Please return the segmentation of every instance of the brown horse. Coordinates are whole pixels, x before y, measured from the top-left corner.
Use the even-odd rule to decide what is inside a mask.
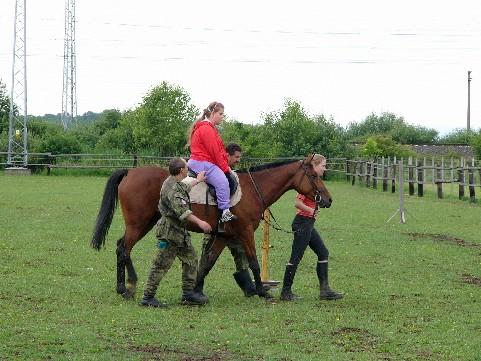
[[[321,208],[330,208],[332,199],[322,180],[314,172],[310,163],[311,157],[305,159],[265,164],[245,170],[238,171],[239,181],[242,191],[241,201],[231,210],[239,219],[225,224],[225,233],[218,233],[206,256],[205,269],[199,269],[196,290],[202,290],[204,279],[228,242],[241,242],[244,247],[250,268],[253,272],[258,296],[270,297],[261,283],[259,263],[256,254],[254,235],[266,209],[275,202],[287,191],[293,189],[316,201]],[[169,175],[167,170],[157,167],[143,167],[117,171],[108,179],[91,241],[91,246],[98,250],[105,244],[105,238],[110,226],[119,199],[125,223],[125,233],[117,242],[117,292],[127,298],[134,298],[137,278],[130,254],[135,244],[149,232],[161,216],[158,209],[161,185]],[[217,207],[193,204],[192,207],[194,214],[210,223],[213,229],[216,229],[217,215]],[[201,233],[202,229],[189,225],[189,230]],[[125,268],[128,274],[127,287],[125,285]]]

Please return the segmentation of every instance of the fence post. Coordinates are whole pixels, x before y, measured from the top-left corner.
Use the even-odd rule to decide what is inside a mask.
[[[53,157],[52,159],[52,155],[51,153],[47,153],[47,175],[50,176],[51,172],[52,161]]]
[[[346,160],[346,179],[348,183],[350,180],[350,167],[351,161],[347,159]]]
[[[133,156],[133,167],[136,168],[138,164],[138,157],[135,153]]]
[[[366,187],[368,188],[370,187],[371,179],[371,167],[372,163],[368,160],[367,162],[366,160]]]
[[[383,156],[382,161],[382,167],[383,171],[382,180],[382,190],[383,192],[387,192],[387,182],[388,168],[389,167],[385,166],[385,160]]]
[[[352,183],[351,183],[352,185],[356,184],[356,180],[357,166],[357,160],[353,161],[353,163],[351,163],[351,168],[353,170],[352,175]],[[354,165],[352,165],[353,164],[354,162]]]
[[[443,198],[442,181],[443,176],[442,175],[442,168],[443,162],[441,162],[441,166],[440,167],[436,167],[436,177],[435,181],[437,188],[437,195],[439,199],[441,199]]]
[[[397,161],[396,156],[394,156],[394,160],[391,166],[392,166],[391,183],[391,192],[394,193],[395,193],[396,186],[395,185],[396,171]]]
[[[454,182],[454,161],[453,157],[451,157],[450,166],[450,178],[451,188],[451,192],[449,193],[452,193],[452,185]]]
[[[435,185],[436,171],[435,167],[435,163],[434,156],[432,156],[431,162],[432,178],[432,182],[433,186]]]
[[[423,193],[424,175],[424,167],[421,163],[421,161],[420,160],[417,164],[417,171],[418,175],[417,179],[418,185],[417,183],[418,193],[418,197],[423,197]],[[424,159],[424,164],[425,162],[425,157]]]
[[[475,202],[475,193],[474,174],[474,167],[475,161],[474,163],[474,158],[472,158],[472,166],[470,167],[468,167],[469,187],[470,199],[471,202]]]
[[[358,167],[359,171],[357,175],[358,175],[358,181],[360,185],[362,184],[363,170],[363,162],[364,161],[360,160],[359,161]]]
[[[408,160],[408,176],[409,190],[409,194],[410,196],[414,195],[414,172],[412,160],[413,160],[411,155]]]
[[[373,165],[373,180],[372,178],[373,189],[377,189],[377,184],[378,166],[378,159],[376,158],[374,158]]]
[[[464,198],[465,194],[464,189],[465,191],[464,185],[465,187],[465,182],[464,163],[464,159],[462,156],[460,160],[460,165],[458,169],[458,173],[459,191],[459,199],[461,200]]]

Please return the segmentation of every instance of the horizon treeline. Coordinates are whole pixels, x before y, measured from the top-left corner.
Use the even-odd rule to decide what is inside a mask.
[[[344,127],[338,125],[332,117],[328,118],[321,114],[309,115],[299,101],[286,99],[281,109],[263,114],[258,124],[245,124],[233,118],[228,118],[218,127],[225,144],[235,142],[241,145],[246,156],[255,157],[282,157],[301,156],[313,152],[322,153],[328,157],[383,156],[404,156],[415,155],[406,144],[420,144],[459,143],[471,145],[479,158],[481,154],[481,130],[473,131],[458,129],[441,138],[435,129],[408,124],[403,117],[389,112],[378,114],[373,113],[358,122],[353,122]],[[127,110],[107,109],[100,113],[89,111],[75,118],[77,122],[64,131],[60,121],[61,115],[28,116],[28,152],[60,154],[105,153],[146,154],[162,156],[185,155],[189,153],[185,147],[187,131],[201,112],[192,102],[189,94],[179,86],[163,82],[147,93],[136,108]],[[0,81],[0,152],[8,149],[8,122],[10,107],[10,100],[6,93],[6,86]]]

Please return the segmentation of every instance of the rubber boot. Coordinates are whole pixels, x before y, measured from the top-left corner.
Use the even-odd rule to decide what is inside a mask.
[[[284,301],[294,301],[298,300],[302,298],[292,293],[291,289],[297,268],[297,265],[287,264],[285,270],[285,272],[283,282],[283,287],[282,287],[280,299]]]
[[[318,262],[316,267],[316,271],[318,276],[320,287],[320,300],[334,300],[343,298],[343,294],[337,292],[329,287],[328,278],[328,261],[324,262]]]
[[[206,298],[207,299],[209,298],[203,293],[204,281],[203,279],[201,282],[200,282],[195,286],[193,291],[201,296]]]
[[[154,307],[159,308],[163,308],[167,307],[167,304],[162,302],[160,302],[153,296],[149,296],[144,294],[144,295],[140,303],[141,306]]]
[[[236,282],[243,292],[246,297],[250,297],[256,295],[257,291],[248,271],[246,270],[242,270],[240,271],[233,274],[233,275]]]
[[[186,305],[204,305],[208,302],[208,298],[204,295],[202,295],[192,290],[188,291],[183,291],[183,293],[181,299],[181,304]]]

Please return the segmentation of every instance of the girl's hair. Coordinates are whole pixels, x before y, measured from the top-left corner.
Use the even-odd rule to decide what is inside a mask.
[[[187,134],[187,143],[185,147],[188,148],[190,147],[193,130],[196,124],[199,122],[211,117],[212,114],[219,111],[225,108],[223,104],[219,102],[211,102],[208,106],[208,107],[204,109],[202,115],[195,121],[193,123],[189,128]]]
[[[319,164],[324,161],[326,161],[326,157],[322,155],[318,154],[317,154],[312,155],[312,156],[310,164],[314,166],[318,165]]]

